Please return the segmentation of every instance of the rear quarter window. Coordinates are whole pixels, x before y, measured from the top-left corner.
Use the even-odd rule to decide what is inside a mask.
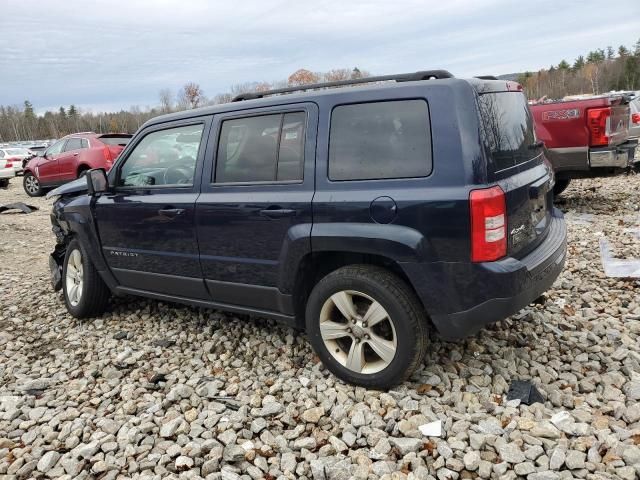
[[[500,171],[518,165],[534,158],[541,153],[539,149],[529,147],[536,142],[535,138],[533,118],[530,111],[524,94],[519,92],[501,92],[497,93],[482,93],[478,95],[478,102],[482,140],[493,164],[494,172]]]
[[[429,175],[432,168],[431,139],[428,104],[423,100],[403,100],[397,101],[374,102],[337,106],[332,110],[329,146],[329,164],[328,173],[330,180],[362,180],[422,177]]]

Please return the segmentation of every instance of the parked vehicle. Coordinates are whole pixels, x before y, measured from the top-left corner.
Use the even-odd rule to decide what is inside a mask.
[[[0,149],[0,159],[3,159],[12,163],[14,170],[16,174],[22,173],[23,169],[23,162],[33,157],[35,155],[26,148],[14,147],[9,148],[4,148]]]
[[[63,290],[67,310],[77,318],[99,315],[105,310],[110,294],[128,294],[271,317],[307,331],[311,344],[328,369],[347,382],[384,389],[402,381],[420,364],[427,347],[427,326],[431,322],[444,338],[461,338],[520,310],[549,288],[564,266],[567,233],[562,215],[552,204],[553,171],[534,135],[533,120],[520,85],[513,82],[454,78],[443,70],[303,86],[237,96],[235,102],[157,117],[143,125],[107,174],[98,168],[77,181],[49,192],[55,199],[51,218],[58,243],[50,259],[54,288]],[[326,88],[360,83],[385,82],[360,88]]]
[[[634,139],[640,138],[640,96],[636,96],[629,102],[630,109],[629,132],[629,138]]]
[[[58,186],[82,176],[88,170],[92,168],[103,168],[108,171],[132,135],[128,134],[96,134],[92,132],[83,132],[67,136],[47,148],[42,156],[36,156],[27,163],[24,172],[23,187],[26,193],[31,196],[41,196],[46,189]]]
[[[6,188],[9,184],[11,178],[15,177],[16,173],[13,164],[13,162],[4,158],[0,158],[0,188]]]
[[[613,96],[604,95],[576,99],[541,103],[530,105],[535,121],[535,131],[538,139],[544,142],[547,149],[547,155],[553,166],[556,175],[555,194],[559,194],[567,188],[571,179],[604,176],[622,173],[633,167],[638,168],[638,163],[633,160],[637,141],[629,140],[629,130],[630,110],[627,97],[621,95]]]

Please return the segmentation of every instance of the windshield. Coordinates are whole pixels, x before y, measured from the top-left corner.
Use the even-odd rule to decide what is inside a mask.
[[[125,146],[130,140],[132,136],[102,136],[98,139],[106,145],[113,145],[111,146],[120,145]]]

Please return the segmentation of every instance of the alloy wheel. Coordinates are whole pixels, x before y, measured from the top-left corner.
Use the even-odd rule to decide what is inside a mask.
[[[69,302],[73,307],[77,306],[81,299],[84,284],[83,277],[82,253],[77,249],[76,249],[71,252],[68,260],[66,272],[66,291]]]
[[[361,292],[350,290],[344,290],[335,293],[328,298],[323,305],[320,315],[320,333],[325,346],[336,361],[346,368],[356,373],[363,374],[370,374],[378,372],[388,367],[395,357],[397,349],[397,337],[392,319],[382,305],[370,296]]]
[[[25,179],[25,187],[29,193],[34,194],[38,192],[39,188],[39,183],[37,179],[33,176],[31,175]]]

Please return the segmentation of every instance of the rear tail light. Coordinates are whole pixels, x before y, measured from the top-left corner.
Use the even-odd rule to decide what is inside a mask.
[[[506,228],[506,206],[504,193],[498,185],[490,188],[470,191],[471,231],[471,257],[473,262],[484,262],[496,260],[506,255],[507,245]]]
[[[110,150],[108,146],[105,146],[103,150],[104,157],[107,163],[112,163],[113,161],[113,157]]]
[[[640,113],[635,113],[631,115],[631,120],[633,124],[640,124]]]
[[[590,135],[590,146],[607,146],[609,143],[609,136],[611,129],[610,123],[611,123],[611,107],[606,107],[604,108],[593,108],[587,110],[587,125]]]
[[[7,160],[5,164],[5,168],[13,168],[13,164],[12,162],[14,161],[10,160]]]

